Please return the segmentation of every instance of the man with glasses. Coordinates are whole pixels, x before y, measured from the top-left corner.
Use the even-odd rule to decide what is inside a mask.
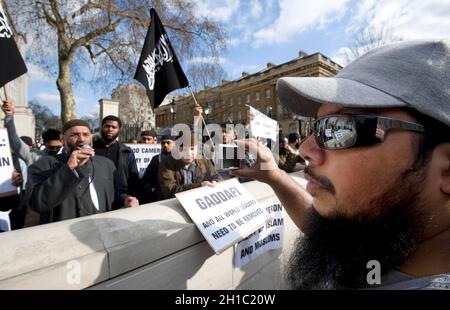
[[[92,133],[89,125],[86,121],[74,119],[68,122],[63,126],[64,147],[63,152],[53,157],[49,156],[43,157],[34,164],[29,167],[29,180],[26,191],[30,193],[30,207],[46,216],[41,216],[41,223],[49,223],[108,211],[112,210],[114,200],[120,201],[120,205],[126,207],[137,206],[139,203],[136,198],[127,195],[127,187],[117,175],[114,163],[110,160],[102,156],[94,156],[95,152],[90,146],[92,142]]]
[[[20,139],[16,131],[14,120],[15,107],[12,100],[8,99],[2,106],[2,109],[5,114],[4,126],[7,130],[10,143],[11,151],[16,154],[20,158],[24,160],[27,165],[30,165],[38,160],[41,156],[46,155],[55,156],[59,152],[62,147],[62,143],[61,132],[55,129],[48,129],[41,134],[44,141],[45,150],[34,150],[28,145]]]
[[[20,199],[20,207],[13,209],[10,215],[12,219],[13,228],[19,228],[37,225],[40,222],[39,215],[28,207],[28,196],[25,189],[27,181],[27,167],[34,163],[43,156],[54,156],[60,152],[63,143],[60,131],[52,128],[48,129],[42,133],[45,149],[43,150],[34,149],[31,147],[32,141],[29,145],[22,140],[24,139],[18,137],[14,120],[15,107],[11,99],[9,99],[2,104],[2,109],[5,114],[4,126],[7,130],[11,151],[13,155],[18,157],[19,170],[22,180]]]
[[[304,234],[296,243],[286,276],[293,288],[313,289],[342,288],[419,289],[450,289],[450,40],[437,41],[416,41],[397,43],[374,49],[347,66],[333,78],[281,78],[277,84],[278,95],[281,103],[293,113],[316,118],[309,136],[300,147],[300,154],[309,163],[304,172],[307,181],[306,190],[298,185],[276,166],[270,152],[255,141],[238,141],[240,146],[257,152],[258,160],[254,166],[232,172],[238,176],[252,177],[270,185],[285,207],[289,215]]]

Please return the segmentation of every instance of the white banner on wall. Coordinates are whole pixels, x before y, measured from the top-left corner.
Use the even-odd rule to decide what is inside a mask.
[[[218,254],[239,241],[248,236],[262,226],[272,218],[268,213],[235,178],[220,182],[214,187],[210,187],[206,186],[175,194],[175,195],[212,248]]]
[[[270,118],[251,106],[247,105],[249,108],[249,114],[254,116],[250,124],[250,128],[252,136],[271,139],[272,141],[276,141],[278,132],[277,123],[276,121]]]
[[[0,197],[9,196],[17,193],[17,188],[11,183],[11,179],[14,168],[10,150],[10,146],[7,131],[6,129],[0,129]]]
[[[144,174],[147,167],[151,161],[153,157],[160,154],[161,150],[161,144],[125,144],[132,149],[136,159],[136,162],[139,174],[139,178],[142,178]]]
[[[260,203],[263,208],[274,218],[271,220],[248,237],[235,245],[235,268],[240,268],[264,253],[268,251],[282,248],[284,229],[284,220],[281,202],[276,198],[271,198],[270,200]]]

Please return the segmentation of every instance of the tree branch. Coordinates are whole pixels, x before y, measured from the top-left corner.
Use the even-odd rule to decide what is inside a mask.
[[[90,10],[95,9],[100,9],[104,8],[99,4],[97,3],[93,3],[89,0],[87,4],[83,5],[82,7],[75,11],[69,14],[70,17],[71,15],[73,19],[75,16],[79,16]]]
[[[52,25],[52,26],[57,27],[57,23],[56,19],[52,17],[48,11],[46,10],[44,2],[38,1],[36,2],[37,6],[40,6],[43,13],[47,22]]]
[[[70,49],[70,53],[75,53],[78,47],[83,46],[85,46],[91,44],[93,39],[99,36],[104,35],[110,32],[114,31],[117,26],[122,20],[120,18],[114,22],[110,23],[106,26],[95,30],[90,32],[84,36],[78,39],[73,42]]]
[[[92,60],[102,54],[106,54],[109,58],[114,66],[121,72],[122,76],[125,75],[125,72],[115,60],[113,56],[110,52],[110,49],[103,47],[100,43],[96,42],[95,45],[101,49],[101,52],[98,53],[94,55],[94,58],[91,57]]]

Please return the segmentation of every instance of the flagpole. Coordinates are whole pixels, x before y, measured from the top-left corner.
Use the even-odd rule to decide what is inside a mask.
[[[5,99],[6,102],[8,99],[7,85],[6,83],[3,87],[3,88]]]
[[[204,125],[208,136],[210,140],[213,144],[213,148],[215,149],[214,143],[212,139],[206,123],[204,119],[202,114],[200,114],[200,116]],[[189,87],[190,91],[195,103],[195,105],[201,107],[201,106],[197,101],[195,97],[191,86],[189,84],[188,89]]]

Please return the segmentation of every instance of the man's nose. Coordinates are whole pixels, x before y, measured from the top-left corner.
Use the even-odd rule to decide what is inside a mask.
[[[81,143],[86,144],[89,139],[88,137],[81,135],[79,135],[78,138],[77,142],[80,144]]]
[[[299,152],[302,157],[311,164],[315,166],[323,164],[323,163],[325,159],[325,151],[319,147],[313,134],[306,138],[306,140],[300,145]]]

